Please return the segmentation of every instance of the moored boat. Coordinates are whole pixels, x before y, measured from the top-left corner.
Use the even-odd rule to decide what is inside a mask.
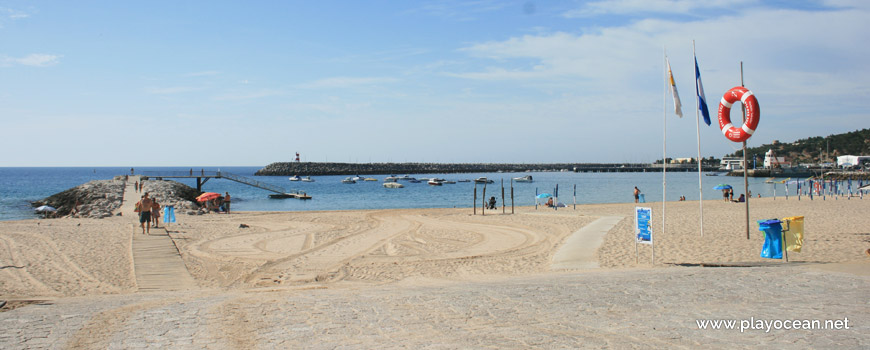
[[[382,184],[383,187],[388,188],[402,188],[405,186],[397,182],[386,182]]]
[[[480,177],[474,180],[475,183],[485,183],[487,184],[494,183],[494,180],[490,180],[485,177]]]
[[[525,176],[513,178],[514,181],[517,182],[525,183],[529,183],[533,182],[533,178],[531,175],[527,175]]]
[[[441,180],[436,178],[431,178],[433,179],[430,179],[426,182],[430,185],[436,186],[440,186],[443,184]]]
[[[355,180],[350,177],[348,177],[340,181],[344,184],[355,184],[356,182]]]
[[[300,180],[303,182],[313,182],[316,180],[311,179],[310,176],[307,176],[303,178]]]
[[[297,175],[295,175],[291,177],[290,176],[289,181],[299,181],[302,179]]]

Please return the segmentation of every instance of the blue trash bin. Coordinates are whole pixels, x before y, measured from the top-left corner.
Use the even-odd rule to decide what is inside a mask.
[[[759,231],[763,231],[765,234],[765,238],[760,256],[763,258],[782,259],[782,249],[783,245],[782,240],[782,224],[781,220],[771,219],[769,220],[758,220],[759,227]]]
[[[639,194],[639,198],[638,199],[639,203],[645,203],[645,199],[644,194]]]

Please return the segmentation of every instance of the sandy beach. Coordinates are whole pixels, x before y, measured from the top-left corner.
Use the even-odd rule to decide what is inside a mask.
[[[268,213],[248,212],[196,216],[178,215],[178,222],[142,235],[127,200],[121,208],[123,215],[104,219],[61,219],[0,222],[0,300],[9,300],[0,313],[0,347],[7,349],[56,348],[370,348],[732,348],[865,348],[870,346],[870,259],[865,252],[870,246],[870,199],[814,199],[752,198],[750,238],[745,237],[744,204],[704,201],[704,237],[699,236],[699,202],[668,202],[663,231],[661,202],[640,204],[653,209],[655,264],[650,264],[650,246],[639,246],[639,263],[635,262],[633,203],[586,205],[555,210],[534,207],[489,211],[486,216],[472,215],[471,208]],[[754,220],[804,215],[806,236],[802,253],[789,253],[789,262],[759,258],[763,237]],[[778,330],[700,330],[698,319],[759,320],[848,320],[850,329]],[[590,240],[565,244],[587,225],[606,217],[615,218],[581,269],[553,269],[555,254]],[[141,246],[148,241],[166,245],[173,256],[156,258],[143,255]],[[147,278],[165,281],[144,290]]]

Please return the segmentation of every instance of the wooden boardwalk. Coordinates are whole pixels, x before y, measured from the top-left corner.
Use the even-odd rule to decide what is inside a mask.
[[[155,291],[180,290],[197,288],[197,284],[188,271],[173,241],[169,236],[165,228],[151,228],[150,234],[143,235],[136,215],[132,215],[135,204],[142,195],[134,190],[134,184],[139,180],[139,176],[130,176],[125,190],[123,203],[120,210],[130,217],[135,218],[132,236],[132,253],[134,264],[134,268],[137,285],[140,292]]]

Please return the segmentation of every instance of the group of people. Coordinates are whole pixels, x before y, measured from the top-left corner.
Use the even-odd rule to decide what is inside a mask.
[[[202,203],[207,212],[215,211],[220,212],[230,213],[231,197],[228,192],[225,192],[225,196],[219,196],[211,200],[208,200]]]
[[[150,233],[150,229],[152,226],[156,228],[159,227],[158,221],[160,216],[160,211],[161,207],[155,198],[150,197],[146,191],[141,197],[139,201],[135,205],[134,211],[138,213],[140,225],[143,234]]]
[[[733,200],[734,193],[733,189],[729,188],[727,189],[723,189],[723,197],[724,201],[728,202],[732,202],[741,203],[746,201],[746,198],[744,194],[740,194],[740,195],[737,200]],[[751,195],[751,190],[749,193],[750,197]],[[760,199],[760,195],[759,193],[759,197]]]

